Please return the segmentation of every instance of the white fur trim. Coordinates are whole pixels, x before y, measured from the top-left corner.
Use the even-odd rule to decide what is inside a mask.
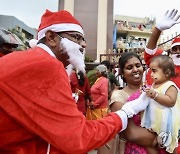
[[[38,44],[37,46],[43,49],[53,57],[57,57],[55,55],[50,48],[46,45],[42,43]]]
[[[83,30],[81,26],[77,24],[63,23],[65,24],[55,24],[50,26],[43,29],[38,32],[38,40],[39,40],[44,37],[45,37],[45,33],[49,30],[51,30],[55,32],[60,32],[71,31],[75,31],[80,32],[83,36],[84,34]]]
[[[119,110],[115,112],[120,118],[122,122],[122,129],[119,131],[122,131],[126,129],[127,127],[128,120],[127,115],[125,112],[126,111],[120,110]]]
[[[176,42],[178,43],[173,43],[171,46],[172,49],[174,46],[180,45],[180,42]]]
[[[154,55],[156,52],[158,47],[157,47],[154,49],[153,50],[148,48],[145,46],[145,52],[149,54],[150,55]]]
[[[29,46],[32,48],[36,47],[37,46],[38,40],[34,39],[31,39],[29,42]]]

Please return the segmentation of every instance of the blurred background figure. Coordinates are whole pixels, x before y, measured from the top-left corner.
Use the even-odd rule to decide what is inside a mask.
[[[115,73],[114,74],[116,78],[116,79],[119,83],[120,86],[119,89],[123,89],[124,86],[125,88],[125,83],[122,78],[121,75],[120,68],[119,67],[115,67],[114,71]]]
[[[95,69],[96,76],[97,78],[95,82],[92,86],[91,88],[92,100],[94,101],[90,102],[88,109],[87,107],[87,119],[90,120],[95,120],[100,119],[107,115],[108,113],[108,109],[109,105],[108,100],[108,96],[109,82],[107,77],[108,71],[106,66],[102,64],[99,64]],[[110,146],[108,144],[105,144],[105,146],[99,147],[97,153],[100,154],[105,154],[106,148]]]
[[[90,120],[94,120],[99,119],[107,115],[108,111],[108,91],[109,85],[108,87],[107,71],[107,67],[104,65],[98,65],[95,70],[96,72],[97,79],[94,84],[93,84],[91,88],[92,99],[93,101],[89,104],[90,110],[91,108],[91,112],[90,116],[87,112],[87,119]]]
[[[112,72],[111,68],[110,63],[108,60],[105,60],[100,63],[104,65],[107,67],[107,73],[108,71],[107,76],[108,78],[110,83],[110,87],[109,91],[111,92],[115,89],[119,89],[120,88],[120,84],[119,83],[115,76],[116,75]]]
[[[19,49],[20,46],[24,46],[23,42],[14,34],[2,28],[0,28],[0,57],[1,57],[12,52],[16,50],[20,50]]]
[[[93,69],[88,71],[87,75],[90,85],[91,88],[92,86],[95,82],[97,79],[96,70],[95,69],[96,65]]]
[[[91,91],[88,79],[86,75],[81,71],[75,70],[71,73],[70,77],[70,81],[72,92],[78,95],[77,104],[77,106],[80,112],[81,111],[85,116],[86,114],[87,102],[91,102],[92,101],[91,96]]]

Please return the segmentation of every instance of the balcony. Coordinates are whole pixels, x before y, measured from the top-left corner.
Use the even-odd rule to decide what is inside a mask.
[[[153,25],[147,24],[134,23],[130,23],[126,24],[125,22],[117,22],[116,27],[117,25],[117,32],[124,33],[130,32],[141,33],[151,34],[152,32]]]

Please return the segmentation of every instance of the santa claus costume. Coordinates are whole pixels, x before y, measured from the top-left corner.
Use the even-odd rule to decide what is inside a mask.
[[[127,126],[127,118],[145,109],[148,104],[143,102],[143,104],[139,103],[128,103],[128,105],[124,105],[123,109],[111,114],[100,120],[96,121],[87,121],[85,117],[77,108],[77,106],[73,98],[68,76],[63,63],[58,60],[51,48],[55,46],[53,49],[57,52],[61,52],[57,48],[61,39],[54,33],[59,32],[75,31],[81,33],[83,36],[83,30],[80,24],[69,12],[65,11],[51,12],[47,10],[42,17],[38,32],[38,41],[45,37],[48,44],[42,42],[32,49],[25,51],[14,52],[0,58],[0,71],[0,153],[5,154],[13,153],[14,154],[45,154],[49,153],[54,154],[56,153],[63,154],[67,153],[72,154],[81,154],[98,147],[104,144],[110,140],[120,131],[124,130]],[[51,39],[53,35],[53,43],[51,46]],[[47,36],[52,33],[51,37]]]

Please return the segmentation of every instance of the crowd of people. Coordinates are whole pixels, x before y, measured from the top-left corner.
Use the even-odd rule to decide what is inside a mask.
[[[130,154],[134,153],[141,154],[161,154],[172,153],[176,154],[180,153],[180,142],[178,143],[180,135],[180,95],[179,90],[180,84],[179,80],[180,72],[180,38],[175,38],[172,43],[169,55],[158,55],[162,54],[156,46],[161,32],[179,23],[179,18],[178,11],[173,9],[165,14],[163,19],[157,23],[146,46],[144,54],[146,64],[149,67],[145,74],[141,58],[134,52],[126,52],[122,54],[119,60],[119,70],[125,86],[121,87],[115,76],[111,71],[109,61],[104,61],[94,68],[95,79],[91,86],[85,70],[84,58],[86,45],[83,28],[77,19],[74,18],[69,12],[64,10],[55,12],[47,10],[42,16],[37,35],[37,41],[33,47],[25,51],[13,51],[16,44],[8,41],[0,36],[0,51],[1,55],[0,62],[1,67],[0,70],[0,118],[0,153],[35,154],[85,154],[96,148],[98,154],[111,154],[115,153],[124,154]]]

